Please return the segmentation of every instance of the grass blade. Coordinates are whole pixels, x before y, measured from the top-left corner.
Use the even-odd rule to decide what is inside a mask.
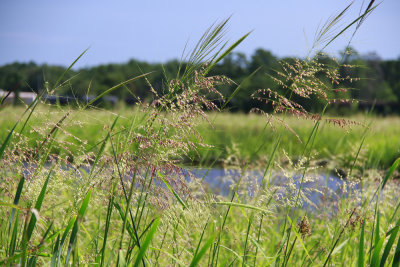
[[[16,205],[18,205],[19,201],[25,180],[24,176],[22,176],[19,182],[13,204]],[[13,220],[16,210],[17,209],[13,208],[11,213],[9,225],[9,232],[10,232]]]
[[[34,208],[39,212],[41,208],[44,198],[47,188],[48,183],[53,171],[51,169],[43,185],[40,193],[38,197]],[[29,241],[32,235],[34,228],[36,224],[37,219],[35,213],[33,213],[33,217],[32,215],[27,229],[27,241]]]
[[[220,201],[222,202],[210,202],[210,204],[225,205],[237,207],[244,208],[246,208],[263,212],[264,213],[272,213],[274,212],[265,209],[250,205],[246,204],[239,203],[233,202],[224,202]]]
[[[331,39],[321,50],[323,50],[331,43],[337,38],[341,35],[353,25],[359,21],[360,21],[366,16],[373,11],[376,7],[376,6],[373,7],[365,11],[365,13],[360,16],[353,21],[344,28],[337,34],[332,38]]]
[[[175,197],[178,201],[185,209],[187,208],[187,204],[185,204],[185,203],[175,191],[169,184],[166,180],[163,174],[161,174],[158,170],[157,173],[161,179],[167,187],[169,190]]]
[[[110,132],[113,130],[116,124],[118,119],[119,119],[119,114],[114,120],[112,125],[111,126],[110,131],[107,135],[105,139],[103,141],[99,151],[96,153],[96,157],[92,165],[91,172],[90,170],[89,177],[90,177],[93,175],[95,168],[99,160],[103,154],[107,142],[111,137]]]
[[[390,234],[390,237],[386,245],[383,253],[381,259],[380,263],[380,267],[384,267],[386,261],[388,257],[395,240],[397,236],[397,234],[399,230],[399,225],[396,225],[392,230]]]
[[[370,267],[377,267],[379,264],[379,257],[380,251],[386,238],[386,235],[379,239],[375,247],[374,248]]]
[[[209,238],[201,249],[193,258],[189,266],[192,267],[197,266],[199,262],[206,252],[210,247],[215,239],[216,235],[214,235]]]
[[[75,243],[79,227],[79,224],[81,220],[84,216],[86,210],[88,206],[90,200],[92,189],[89,189],[89,190],[84,199],[82,203],[76,219],[72,230],[69,243],[68,248],[67,254],[65,262],[65,266],[68,266],[70,257],[70,254]]]
[[[60,236],[58,233],[56,241],[54,245],[52,258],[50,264],[51,267],[55,267],[56,261],[57,261],[57,257],[59,249],[60,241]]]
[[[76,220],[76,217],[72,217],[74,218],[71,218],[67,225],[67,227],[65,229],[61,239],[60,244],[58,248],[58,262],[60,262],[61,254],[63,247],[65,241],[69,232],[72,228]]]
[[[342,228],[342,229],[337,238],[328,255],[325,261],[323,266],[325,267],[328,263],[331,257],[333,252],[337,245],[345,230],[350,222],[350,221],[356,210],[357,209],[353,209],[353,210],[350,215],[346,223]]]
[[[221,112],[223,110],[230,101],[241,89],[243,85],[244,84],[252,78],[261,68],[262,67],[259,67],[248,76],[239,84],[234,91],[224,103],[221,108]]]
[[[364,241],[365,225],[365,221],[362,221],[361,231],[360,236],[359,245],[358,262],[357,266],[359,267],[363,267],[364,265]]]
[[[17,240],[18,230],[18,224],[19,220],[18,215],[18,211],[16,214],[16,218],[13,229],[10,240],[9,245],[8,257],[12,257],[13,256],[16,249]],[[15,210],[14,208],[13,210]]]
[[[125,211],[125,215],[123,219],[123,223],[121,233],[119,248],[119,253],[120,253],[118,257],[117,265],[119,264],[121,260],[123,260],[120,256],[121,254],[124,236],[125,230],[127,223],[128,214],[130,211],[130,205],[132,201],[133,190],[134,190],[135,179],[133,178],[131,182],[131,184],[129,194]],[[139,242],[139,238],[136,238],[137,243]]]
[[[398,167],[400,163],[400,158],[397,158],[394,162],[391,167],[386,174],[382,182],[381,190],[383,190],[386,184],[390,177],[392,177],[393,174]]]
[[[136,258],[135,262],[133,266],[135,267],[139,266],[140,262],[143,260],[146,250],[147,250],[160,222],[160,220],[158,219],[156,219],[153,225],[150,229],[144,241],[141,246],[138,254]]]
[[[17,122],[11,130],[4,141],[1,147],[0,148],[0,159],[2,158],[6,147],[7,146],[9,141],[10,141],[12,135],[19,122]]]
[[[110,225],[111,218],[113,205],[114,199],[114,194],[112,194],[109,200],[108,208],[107,210],[106,225],[104,234],[103,243],[101,251],[101,257],[100,266],[103,266],[104,264],[105,253],[107,240],[108,234],[109,229]]]
[[[224,58],[231,52],[242,42],[252,33],[250,32],[248,32],[248,33],[244,35],[229,47],[216,59],[212,61],[212,62],[205,70],[203,74],[203,75],[207,75],[208,72],[219,62]]]
[[[54,85],[50,91],[52,91],[56,88],[63,78],[70,70],[81,57],[87,52],[89,48],[86,49],[71,63],[67,69],[63,72]]]
[[[194,258],[196,256],[199,250],[200,246],[201,243],[206,229],[208,224],[209,218],[208,218],[206,223],[204,227],[203,228],[199,241],[194,254]]]
[[[125,85],[138,79],[146,76],[152,73],[153,72],[149,72],[135,77],[127,80],[116,85],[106,90],[100,94],[88,103],[85,105],[83,109],[85,109],[90,106],[95,102],[104,96],[121,87]]]
[[[393,260],[392,267],[399,267],[400,265],[400,239],[399,237],[395,251]]]
[[[376,213],[376,220],[375,229],[374,234],[375,232],[375,237],[374,246],[376,246],[380,240],[379,234],[380,232],[380,213],[379,208]]]

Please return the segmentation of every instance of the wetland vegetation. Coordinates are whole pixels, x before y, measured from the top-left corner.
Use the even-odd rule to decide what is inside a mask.
[[[320,61],[320,49],[305,60],[282,60],[274,74],[266,74],[280,89],[254,88],[249,97],[267,106],[255,106],[249,114],[227,113],[225,109],[236,94],[241,92],[243,83],[237,83],[222,75],[212,74],[212,69],[246,38],[248,34],[232,44],[224,45],[222,38],[228,19],[207,30],[174,77],[165,77],[162,93],[154,88],[144,73],[106,89],[97,97],[74,106],[51,106],[40,100],[46,92],[50,94],[69,86],[67,74],[76,61],[38,95],[34,102],[24,107],[1,106],[0,115],[0,264],[7,266],[80,266],[335,266],[340,265],[363,266],[400,266],[400,225],[398,183],[394,178],[398,177],[400,119],[394,116],[382,118],[372,113],[360,113],[347,117],[338,117],[329,113],[327,107],[340,101],[350,103],[354,101],[347,92],[354,78],[340,74],[341,61],[326,65]],[[139,79],[148,85],[152,97],[137,102],[135,106],[106,110],[95,105],[100,98]],[[316,35],[316,43],[323,43],[322,49],[350,27],[334,28],[350,6],[326,22]],[[205,175],[216,166],[228,170],[222,179],[230,180],[228,194],[218,194],[205,183]],[[366,10],[350,24],[359,27],[365,18],[375,8],[372,0]],[[332,172],[340,182],[332,188],[328,174],[324,180],[318,174]],[[316,100],[319,104],[312,109],[305,108],[299,99]],[[233,93],[226,95],[220,93],[219,87],[234,84]],[[188,167],[202,167],[203,177],[194,175]],[[320,201],[312,201],[316,193]]]

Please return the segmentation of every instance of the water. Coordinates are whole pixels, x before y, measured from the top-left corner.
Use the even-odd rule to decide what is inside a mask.
[[[241,184],[240,194],[246,193],[251,198],[259,187],[261,183],[263,172],[255,170],[246,170],[243,176],[241,170],[235,169],[228,169],[212,168],[210,169],[187,169],[191,174],[198,179],[202,179],[202,183],[212,192],[224,196],[230,196],[234,187],[242,175]],[[361,190],[359,184],[353,184],[341,179],[334,175],[323,173],[315,174],[306,174],[303,180],[302,191],[309,201],[303,201],[303,207],[313,206],[317,206],[327,201],[334,202],[343,197],[348,197],[352,192]],[[274,188],[276,197],[283,201],[291,196],[296,195],[301,183],[302,175],[298,173],[290,173],[274,172],[263,180],[268,185]],[[82,167],[77,170],[68,165],[61,168],[71,171],[79,177],[90,172],[90,168],[86,167]],[[27,177],[37,166],[25,163],[23,173]],[[160,186],[166,186],[161,181],[155,182]],[[45,167],[50,169],[50,164],[46,164]],[[190,181],[189,175],[186,180]],[[132,177],[126,177],[127,180]]]
[[[307,197],[309,201],[308,203],[303,201],[303,207],[307,207],[312,203],[317,206],[327,201],[333,202],[343,197],[347,197],[352,193],[360,190],[360,185],[348,182],[334,175],[323,173],[315,173],[311,174],[306,174],[303,180],[302,191]],[[253,170],[246,171],[243,175],[240,170],[228,169],[220,169],[215,168],[211,169],[194,169],[190,170],[193,175],[202,180],[210,188],[212,192],[225,196],[229,196],[232,192],[233,188],[238,182],[242,174],[241,184],[245,184],[244,186],[250,197],[253,196],[256,189],[261,183],[263,173],[259,171]],[[264,178],[265,183],[276,189],[276,194],[278,198],[283,199],[298,191],[302,178],[302,174],[296,173],[290,173],[284,174],[280,172],[274,172],[269,176]]]

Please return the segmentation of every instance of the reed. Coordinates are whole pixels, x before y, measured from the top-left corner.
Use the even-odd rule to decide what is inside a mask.
[[[227,122],[231,115],[223,114],[213,100],[230,101],[233,96],[222,96],[217,89],[220,84],[234,82],[225,76],[208,76],[211,69],[246,38],[248,33],[230,46],[222,41],[227,19],[207,30],[175,77],[165,77],[164,95],[153,90],[154,98],[151,102],[140,102],[136,108],[117,113],[97,110],[92,101],[76,109],[65,107],[47,108],[40,101],[41,95],[30,105],[26,107],[14,121],[1,119],[11,130],[2,135],[0,153],[0,263],[5,266],[75,266],[82,265],[111,266],[265,266],[330,266],[347,264],[361,266],[400,266],[399,214],[400,202],[396,183],[393,178],[400,165],[400,158],[392,157],[392,163],[385,172],[374,170],[384,153],[373,156],[364,147],[378,141],[369,139],[371,124],[345,118],[333,119],[325,115],[325,107],[338,97],[327,84],[339,84],[345,80],[334,69],[318,62],[318,56],[303,61],[281,62],[282,70],[276,70],[274,78],[279,86],[278,90],[268,89],[256,90],[253,97],[273,104],[275,115],[259,110],[249,115],[234,115],[243,119],[232,125]],[[319,182],[317,173],[321,171],[316,161],[316,152],[329,146],[324,135],[332,139],[332,150],[325,153],[343,154],[344,159],[337,159],[337,164],[345,170],[346,180],[339,183],[335,190],[328,186],[329,176],[322,188],[308,185]],[[204,177],[198,178],[183,165],[189,159],[208,164],[208,172],[217,163],[237,169],[224,178],[230,181],[229,195],[217,194],[207,188]],[[316,36],[318,42],[330,43],[354,24],[361,23],[374,8],[372,1],[364,13],[336,33],[331,31],[350,7],[329,20]],[[325,105],[317,112],[311,113],[294,101],[294,97],[320,97]],[[146,79],[146,73],[110,88],[106,94],[137,79]],[[50,91],[64,86],[64,73]],[[287,146],[289,138],[300,141],[296,148]],[[255,138],[244,141],[244,134],[256,133]],[[338,145],[351,142],[354,149]],[[56,116],[54,121],[46,116],[51,112]],[[223,132],[230,128],[230,140]],[[248,128],[249,122],[254,120],[253,130]],[[301,121],[294,120],[291,114],[301,117]],[[9,108],[0,111],[8,116]],[[219,142],[226,142],[224,151]],[[234,95],[242,88],[238,85]],[[317,194],[319,201],[312,200]]]

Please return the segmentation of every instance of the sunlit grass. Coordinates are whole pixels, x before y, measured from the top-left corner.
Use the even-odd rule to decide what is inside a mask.
[[[25,108],[8,107],[0,111],[1,142],[0,153],[0,264],[6,266],[80,266],[323,266],[349,265],[354,266],[400,266],[399,214],[400,202],[396,177],[400,162],[397,138],[400,126],[398,117],[383,118],[360,115],[330,122],[344,123],[345,127],[328,124],[324,108],[317,114],[310,113],[283,96],[279,96],[281,115],[274,116],[272,126],[264,116],[252,114],[205,113],[204,108],[218,110],[217,106],[205,96],[218,93],[214,86],[222,81],[229,82],[224,76],[207,77],[208,70],[241,42],[246,35],[224,51],[218,49],[227,19],[207,31],[190,57],[182,76],[166,83],[165,94],[160,96],[155,91],[152,103],[140,102],[137,108],[124,108],[113,111],[99,110],[89,104],[79,108],[51,107],[40,104],[40,94],[34,103]],[[186,168],[186,163],[211,168],[216,166],[236,169],[222,179],[230,182],[228,195],[213,193],[203,179],[194,177]],[[347,180],[336,178],[331,186],[330,168],[342,168],[341,176]],[[305,82],[306,94],[313,93],[311,74]],[[203,66],[201,61],[214,50],[219,52],[210,57],[211,63]],[[366,11],[354,21],[360,21],[371,11],[372,0]],[[322,94],[323,83],[315,77],[318,92]],[[328,21],[327,28],[341,18],[341,14]],[[60,86],[62,75],[53,90]],[[299,117],[290,117],[288,113],[296,113]]]
[[[323,122],[317,138],[314,143],[315,159],[331,161],[334,166],[340,168],[348,167],[357,152],[363,132],[367,130],[366,138],[361,152],[364,160],[362,168],[388,168],[396,158],[400,150],[400,121],[400,117],[395,116],[383,117],[374,116],[367,118],[362,113],[348,118],[361,124],[342,128],[327,122]],[[180,158],[182,164],[186,164],[192,161],[206,165],[216,161],[216,165],[229,164],[229,162],[223,161],[233,154],[241,162],[251,159],[255,163],[264,163],[267,159],[273,142],[282,126],[276,123],[264,130],[267,120],[263,116],[255,114],[229,113],[211,113],[207,115],[213,123],[204,122],[197,127],[206,144],[212,144],[212,148],[199,149],[200,154],[194,153],[189,154],[193,157],[190,161],[185,157]],[[74,154],[78,150],[83,148],[90,149],[104,138],[104,129],[111,125],[116,116],[120,115],[116,128],[120,130],[126,129],[130,123],[130,116],[136,112],[138,117],[143,116],[135,107],[111,111],[94,109],[82,111],[72,109],[70,116],[63,126],[58,140],[65,143],[70,150],[70,154]],[[301,155],[306,139],[313,127],[313,121],[295,117],[286,117],[286,123],[298,134],[299,138],[288,130],[283,133],[281,148],[289,155],[294,158]],[[64,110],[43,106],[33,115],[26,134],[29,145],[35,146],[46,130],[51,128],[63,114]],[[24,108],[19,107],[9,107],[2,111],[3,115],[0,119],[0,128],[4,129],[0,134],[1,141],[8,135],[6,129],[11,129]],[[258,147],[265,143],[257,155],[253,156],[254,148]],[[57,153],[65,153],[65,151],[53,150]],[[325,116],[330,119],[335,116]]]

